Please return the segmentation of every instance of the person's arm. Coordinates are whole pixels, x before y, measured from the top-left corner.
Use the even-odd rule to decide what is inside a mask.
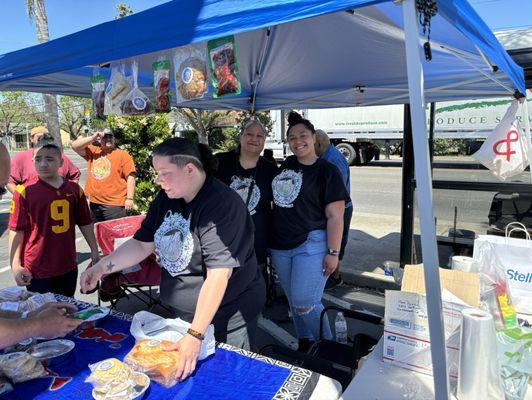
[[[10,258],[10,263],[12,270],[14,278],[18,286],[26,286],[31,283],[32,276],[31,272],[22,265],[21,262],[22,245],[24,240],[24,231],[16,231],[10,230],[8,238],[8,250]]]
[[[83,272],[80,278],[80,284],[82,292],[86,292],[95,288],[98,282],[104,275],[120,271],[138,263],[145,259],[154,251],[155,247],[153,242],[142,242],[132,238],[119,247],[115,251],[104,257],[97,263]]]
[[[58,302],[56,303],[48,303],[33,312],[29,314],[27,318],[21,318],[20,315],[14,318],[10,317],[0,317],[0,349],[16,344],[30,337],[42,337],[46,339],[51,339],[57,337],[62,337],[76,328],[83,322],[83,320],[68,317],[68,313],[75,311],[75,306],[67,303]]]
[[[96,264],[100,260],[99,251],[96,239],[94,233],[94,226],[92,223],[87,225],[79,226],[79,228],[86,241],[90,248],[91,252],[91,259],[93,264]]]
[[[86,156],[86,148],[93,142],[102,138],[103,136],[103,132],[97,132],[92,135],[93,136],[85,137],[78,137],[75,141],[71,142],[71,146],[74,151],[81,156],[84,157]]]
[[[0,187],[5,187],[8,182],[10,174],[10,158],[9,153],[6,147],[1,143],[0,144]]]
[[[207,276],[200,290],[195,312],[193,320],[190,328],[204,335],[208,327],[211,323],[220,305],[226,290],[229,279],[232,274],[232,268],[207,268]],[[166,347],[165,350],[177,350],[180,355],[179,362],[177,367],[176,376],[181,380],[187,378],[195,369],[201,346],[201,341],[197,338],[188,334],[177,342]]]
[[[133,208],[134,204],[135,185],[136,177],[135,179],[135,174],[130,174],[127,178],[127,188],[125,206],[126,210],[130,210]]]
[[[339,251],[340,249],[343,230],[343,217],[345,209],[345,200],[340,200],[327,204],[325,210],[327,221],[327,241],[328,249]],[[337,268],[339,261],[338,256],[327,254],[324,259],[323,265],[324,273],[327,277]]]

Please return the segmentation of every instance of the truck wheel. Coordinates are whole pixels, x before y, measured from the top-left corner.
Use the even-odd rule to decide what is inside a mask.
[[[354,162],[356,155],[356,154],[355,150],[353,146],[347,143],[339,143],[336,147],[342,154],[345,158],[348,164],[349,165],[350,165]]]

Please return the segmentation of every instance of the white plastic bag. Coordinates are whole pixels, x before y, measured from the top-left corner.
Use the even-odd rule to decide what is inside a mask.
[[[516,311],[523,314],[532,314],[532,241],[529,240],[489,235],[481,235],[474,243],[474,250],[473,257],[479,264],[479,268],[481,273],[485,272],[486,265],[497,266],[507,280],[513,303]],[[515,229],[516,223],[512,223],[507,226],[507,234],[510,235]]]
[[[139,311],[134,316],[131,324],[130,331],[136,340],[143,339],[152,339],[165,340],[175,342],[182,338],[190,327],[191,324],[178,318],[174,319],[167,319],[152,313],[145,311]],[[211,323],[207,329],[204,339],[201,344],[199,359],[201,360],[215,353],[214,327]]]
[[[477,152],[473,154],[473,157],[490,170],[493,175],[503,181],[524,171],[528,163],[526,136],[523,130],[519,126],[516,120],[516,116],[518,108],[518,101],[514,100],[499,124],[494,129]]]

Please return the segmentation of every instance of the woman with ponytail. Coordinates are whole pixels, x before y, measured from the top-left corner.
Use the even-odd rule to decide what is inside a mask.
[[[310,345],[320,337],[320,314],[323,309],[321,301],[327,277],[337,268],[343,227],[344,202],[349,199],[339,171],[335,166],[317,156],[315,150],[315,129],[311,122],[295,112],[290,112],[288,119],[287,141],[293,154],[284,161],[272,183],[274,204],[272,228],[271,251],[272,261],[289,302],[299,342],[299,351],[306,351]],[[323,336],[328,339],[332,336],[327,319],[323,329]]]
[[[214,324],[216,340],[249,350],[257,324],[258,315],[264,305],[265,287],[257,266],[253,246],[253,223],[245,205],[237,193],[212,176],[217,166],[217,161],[207,146],[181,138],[173,138],[165,141],[155,148],[153,154],[153,165],[157,175],[155,181],[162,189],[153,201],[141,227],[131,239],[83,273],[80,280],[82,291],[93,289],[103,275],[121,270],[139,262],[155,251],[162,270],[160,293],[162,303],[173,311],[174,316],[192,323],[188,333],[168,350],[177,350],[180,354],[178,377],[184,379],[194,371],[199,353],[201,342],[209,324]]]

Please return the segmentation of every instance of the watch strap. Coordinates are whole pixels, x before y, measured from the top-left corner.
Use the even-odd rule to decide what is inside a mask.
[[[204,334],[201,333],[201,332],[194,330],[190,328],[187,331],[188,334],[192,336],[201,341],[203,341],[205,338]]]

